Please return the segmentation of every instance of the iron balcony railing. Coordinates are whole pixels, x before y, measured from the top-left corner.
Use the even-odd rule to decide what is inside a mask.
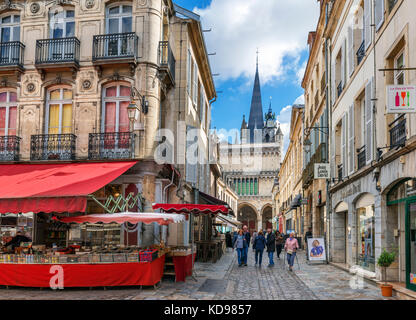
[[[358,166],[358,170],[362,169],[366,164],[366,147],[364,146],[359,149],[357,149],[357,154]]]
[[[69,38],[45,39],[41,40],[37,40],[36,45],[36,58],[35,63],[39,65],[40,64],[68,63],[74,63],[79,64],[80,54],[80,41],[75,37],[67,37]]]
[[[176,61],[169,43],[169,41],[160,41],[159,44],[159,63],[161,67],[165,67],[170,73],[173,80],[175,79],[175,69]]]
[[[16,136],[0,136],[0,161],[19,161],[20,143],[21,138]]]
[[[103,159],[130,159],[134,157],[134,142],[135,134],[130,132],[114,132],[110,133],[89,133],[89,145],[88,158],[92,160]]]
[[[337,87],[337,93],[338,97],[340,97],[342,93],[343,89],[343,86],[342,81],[340,81]]]
[[[73,134],[46,134],[42,135],[31,135],[31,161],[44,160],[75,160],[76,142],[76,136]]]
[[[96,35],[93,38],[93,52],[92,57],[93,61],[110,59],[129,58],[137,59],[138,55],[138,36],[134,33],[120,33],[116,34]]]
[[[393,149],[400,146],[404,146],[406,141],[406,118],[404,117],[400,117],[392,123],[390,125],[391,127],[394,123],[395,125],[390,130],[390,149]]]
[[[0,43],[0,66],[17,66],[23,68],[24,60],[24,53],[25,45],[18,41],[14,41],[10,42],[6,42]]]
[[[357,56],[357,65],[359,65],[363,59],[365,55],[365,41],[363,40],[356,54]]]

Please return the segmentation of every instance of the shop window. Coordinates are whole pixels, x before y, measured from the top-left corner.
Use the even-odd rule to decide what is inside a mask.
[[[357,233],[358,237],[357,242],[358,245],[357,250],[357,264],[363,268],[370,271],[375,272],[375,226],[374,205],[373,205],[357,209]]]
[[[402,181],[392,188],[392,190],[388,193],[387,198],[388,203],[394,202],[398,202],[402,200],[406,199],[410,197],[416,197],[416,178],[412,178],[414,179],[410,179]]]
[[[17,108],[17,94],[14,92],[5,91],[7,92],[0,92],[0,136],[11,136],[16,135]]]
[[[48,91],[47,96],[46,121],[45,134],[68,134],[72,133],[72,101],[73,97],[72,90],[68,88],[55,88]]]

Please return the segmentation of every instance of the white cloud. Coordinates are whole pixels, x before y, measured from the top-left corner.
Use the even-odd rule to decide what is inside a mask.
[[[211,32],[205,34],[209,51],[218,53],[211,59],[213,72],[221,74],[221,81],[242,76],[252,78],[255,70],[256,49],[259,48],[259,67],[263,83],[278,79],[285,79],[285,75],[289,72],[295,73],[299,79],[302,72],[302,66],[299,66],[301,51],[307,48],[307,36],[309,31],[315,30],[319,13],[319,4],[315,1],[303,0],[212,0],[211,4],[204,9],[195,8],[194,11],[201,16],[202,22],[206,29],[212,28]]]
[[[304,95],[303,94],[297,98],[294,103],[295,104],[303,104],[305,103],[304,99]]]

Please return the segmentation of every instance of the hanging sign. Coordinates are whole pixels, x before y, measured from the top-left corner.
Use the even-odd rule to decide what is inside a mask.
[[[330,164],[328,163],[321,163],[319,164],[315,164],[314,171],[314,179],[330,179]]]
[[[416,113],[416,86],[412,85],[391,85],[387,87],[387,113],[391,114],[404,113]]]

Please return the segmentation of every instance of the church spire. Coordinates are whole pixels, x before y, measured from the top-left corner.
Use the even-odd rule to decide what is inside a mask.
[[[250,141],[254,143],[254,129],[263,129],[264,124],[263,119],[263,114],[260,83],[259,77],[258,64],[258,51],[257,49],[256,67],[256,71],[253,92],[250,113],[248,125],[248,129],[250,130]]]

